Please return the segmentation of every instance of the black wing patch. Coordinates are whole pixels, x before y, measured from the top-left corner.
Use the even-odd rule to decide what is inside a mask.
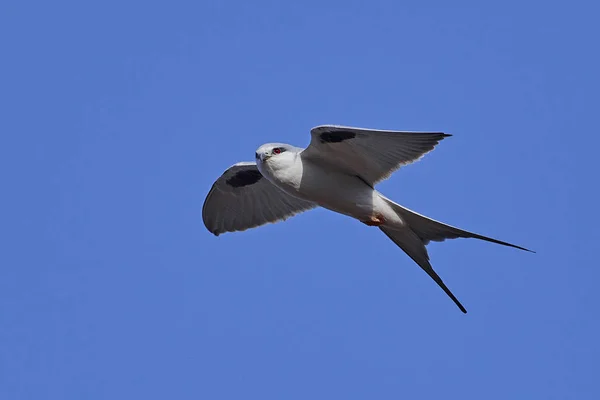
[[[261,173],[256,170],[243,170],[236,173],[235,175],[225,181],[227,184],[235,188],[243,187],[254,184],[259,181],[262,177]]]
[[[356,134],[354,132],[345,130],[336,130],[330,131],[322,132],[319,137],[321,143],[338,143],[347,140],[355,138]]]

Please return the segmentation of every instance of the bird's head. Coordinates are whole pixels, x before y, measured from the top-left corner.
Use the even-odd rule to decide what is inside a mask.
[[[255,157],[257,164],[267,163],[272,164],[274,163],[285,162],[294,158],[295,158],[297,152],[295,147],[293,146],[281,143],[269,143],[263,145],[259,147],[255,153]]]

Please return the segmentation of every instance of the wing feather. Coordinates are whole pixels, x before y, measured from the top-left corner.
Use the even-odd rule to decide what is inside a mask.
[[[204,224],[209,231],[217,236],[225,232],[241,231],[285,219],[303,211],[317,207],[314,203],[296,198],[284,192],[262,176],[254,162],[243,162],[234,165],[226,170],[213,185],[204,202],[202,214]]]
[[[362,179],[372,185],[387,178],[393,172],[402,166],[416,161],[432,150],[443,139],[451,135],[440,132],[419,132],[378,130],[350,127],[329,125],[317,126],[311,130],[311,141],[309,147],[302,152],[303,156],[314,159],[350,174],[357,175]]]

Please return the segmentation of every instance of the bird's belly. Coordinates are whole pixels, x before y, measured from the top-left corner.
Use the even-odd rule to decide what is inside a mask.
[[[394,224],[400,222],[397,215],[381,196],[378,192],[358,177],[341,172],[315,163],[301,160],[286,168],[275,169],[259,165],[259,169],[268,179],[282,190],[295,197],[315,203],[324,208],[364,221],[370,221],[373,216],[381,216],[388,223]]]
[[[380,208],[385,207],[382,203],[378,192],[368,185],[358,177],[314,166],[305,166],[301,182],[296,189],[296,195],[308,200],[312,201],[323,207],[361,220],[368,219],[375,213],[380,212]]]

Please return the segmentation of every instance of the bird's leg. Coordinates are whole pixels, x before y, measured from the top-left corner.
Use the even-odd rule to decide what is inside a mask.
[[[369,220],[362,220],[363,223],[369,226],[380,226],[386,222],[381,214],[376,214],[371,216]]]

